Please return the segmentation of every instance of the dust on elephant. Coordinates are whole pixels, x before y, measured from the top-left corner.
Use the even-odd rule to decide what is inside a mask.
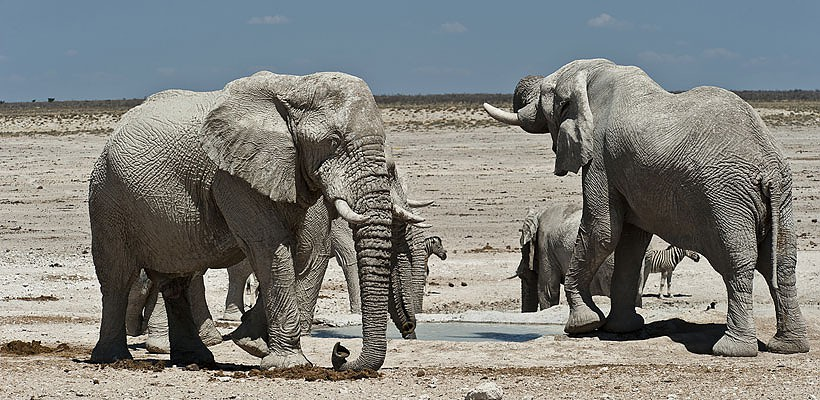
[[[569,267],[581,219],[582,208],[575,204],[555,204],[538,211],[530,208],[522,226],[520,240],[522,258],[515,274],[521,279],[522,312],[532,312],[558,305],[560,298],[560,286],[563,282]],[[608,257],[591,280],[590,291],[592,295],[610,296],[610,284],[614,262],[613,257]]]
[[[637,67],[617,65],[605,59],[572,61],[547,77],[529,76],[522,79],[515,90],[512,113],[485,104],[486,111],[497,120],[521,127],[529,133],[551,133],[557,176],[582,170],[583,215],[565,286],[570,312],[565,331],[573,333],[588,332],[601,327],[614,332],[631,332],[643,326],[643,319],[634,310],[640,272],[639,265],[653,233],[675,246],[693,250],[705,256],[724,279],[728,297],[727,330],[713,348],[713,354],[729,356],[755,356],[758,350],[752,311],[752,285],[755,268],[764,276],[776,306],[777,331],[767,348],[774,353],[808,352],[807,329],[797,301],[795,269],[797,254],[792,207],[791,170],[781,150],[754,109],[730,91],[713,87],[700,87],[678,94],[669,93]],[[615,256],[611,296],[611,311],[607,319],[594,303],[588,285],[600,265],[614,250]]]
[[[318,73],[299,77],[262,72],[228,83],[223,90],[211,92],[172,90],[155,94],[123,116],[96,163],[90,179],[89,206],[94,264],[101,287],[103,308],[100,336],[90,358],[95,362],[108,362],[131,357],[126,344],[125,319],[129,290],[142,267],[163,293],[168,319],[172,363],[213,363],[213,355],[198,337],[187,294],[191,277],[209,268],[227,268],[247,257],[260,283],[260,301],[266,333],[272,338],[260,366],[268,369],[309,363],[300,346],[300,312],[297,306],[299,270],[304,270],[312,247],[323,246],[332,219],[341,216],[355,226],[353,232],[362,284],[363,349],[357,360],[347,361],[349,351],[338,344],[331,355],[335,369],[378,369],[385,359],[388,307],[394,307],[408,321],[401,330],[413,332],[414,324],[404,304],[393,304],[403,294],[390,278],[401,275],[392,267],[394,232],[422,220],[392,201],[385,152],[385,134],[379,112],[369,88],[361,79],[341,73]],[[310,208],[323,210],[314,225],[304,223]]]

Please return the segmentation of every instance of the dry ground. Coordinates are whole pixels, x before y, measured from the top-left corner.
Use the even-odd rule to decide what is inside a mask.
[[[547,336],[523,343],[495,342],[389,341],[386,363],[379,378],[335,382],[263,377],[250,372],[259,361],[228,342],[213,347],[219,370],[161,369],[159,363],[168,356],[146,354],[142,345],[146,337],[129,338],[135,359],[151,361],[147,369],[92,365],[86,362],[97,337],[101,299],[92,264],[86,202],[88,174],[120,109],[107,110],[102,106],[88,110],[0,110],[0,345],[16,340],[37,340],[50,347],[66,344],[59,352],[22,356],[0,352],[0,398],[333,398],[460,398],[481,382],[492,381],[505,390],[504,399],[541,398],[770,398],[809,399],[820,395],[820,235],[820,152],[820,128],[816,122],[772,128],[792,163],[799,250],[798,279],[800,301],[810,326],[811,353],[785,356],[763,352],[751,359],[725,359],[705,354],[721,334],[725,323],[725,290],[717,273],[705,262],[685,261],[674,274],[672,299],[645,298],[646,329],[631,335]],[[383,109],[400,168],[407,174],[413,198],[436,200],[437,204],[422,211],[450,252],[447,261],[431,260],[430,293],[425,299],[426,313],[454,313],[472,310],[518,311],[518,280],[509,280],[518,262],[518,229],[528,207],[541,207],[552,202],[575,202],[580,196],[578,176],[554,177],[549,135],[531,135],[490,122],[478,109],[412,109]],[[318,318],[337,317],[346,311],[346,295],[340,270],[332,262],[319,303]],[[774,331],[774,312],[763,282],[757,277],[755,295],[758,336],[765,343]],[[302,341],[307,356],[318,366],[329,367],[333,339],[306,337]],[[207,273],[208,297],[214,316],[221,315],[227,276],[222,270]],[[544,321],[566,318],[566,307],[542,312]],[[360,341],[348,339],[342,342],[358,354]],[[786,115],[790,112],[766,107],[766,115]],[[655,291],[658,277],[652,276],[648,288]],[[715,310],[705,310],[710,302],[716,302]]]

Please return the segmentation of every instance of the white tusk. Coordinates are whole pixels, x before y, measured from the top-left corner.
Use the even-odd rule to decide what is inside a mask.
[[[408,211],[400,206],[394,204],[393,207],[394,214],[401,220],[409,223],[414,224],[420,223],[425,221],[425,219]]]
[[[406,201],[409,207],[414,208],[426,207],[431,205],[434,204],[434,200],[429,200],[421,201],[417,200],[407,199]]]
[[[416,223],[412,225],[415,227],[416,227],[424,229],[428,229],[432,227],[433,226],[428,223],[424,222],[420,223]]]
[[[340,216],[350,223],[357,224],[361,224],[369,221],[369,217],[359,214],[352,210],[347,201],[341,199],[337,199],[333,202]]]
[[[521,124],[517,113],[508,112],[497,108],[487,103],[484,103],[483,106],[485,110],[490,116],[499,121],[511,125],[520,126]]]

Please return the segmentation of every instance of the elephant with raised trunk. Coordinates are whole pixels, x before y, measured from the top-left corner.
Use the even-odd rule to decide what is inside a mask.
[[[575,60],[548,76],[527,76],[518,83],[513,100],[514,113],[485,104],[486,111],[497,120],[521,127],[529,133],[551,133],[555,155],[555,175],[582,172],[583,214],[565,285],[570,311],[565,330],[570,333],[588,332],[600,328],[615,332],[635,331],[645,323],[635,309],[641,261],[653,233],[675,246],[702,253],[723,277],[728,295],[727,331],[711,349],[718,356],[755,356],[758,348],[752,309],[752,285],[755,268],[764,276],[775,304],[777,330],[767,350],[780,353],[808,352],[807,328],[797,301],[795,268],[797,256],[792,206],[791,171],[782,151],[754,109],[730,91],[713,87],[700,87],[678,94],[669,93],[637,67],[617,65],[605,59]],[[615,256],[611,295],[611,310],[607,319],[594,303],[588,285],[600,265],[614,250]]]
[[[338,215],[352,223],[361,279],[363,335],[362,353],[356,360],[348,361],[349,351],[337,343],[331,357],[336,369],[379,369],[385,359],[388,307],[393,307],[407,319],[401,330],[411,333],[415,327],[405,304],[395,304],[402,287],[392,287],[395,263],[394,233],[423,220],[392,201],[385,151],[385,131],[374,99],[364,80],[341,73],[318,73],[299,77],[262,72],[228,83],[223,90],[211,92],[165,91],[149,97],[144,103],[124,114],[94,167],[90,182],[89,207],[92,236],[92,254],[102,294],[103,309],[99,340],[92,353],[92,362],[107,362],[131,357],[126,344],[125,320],[129,290],[142,267],[164,296],[169,325],[171,360],[174,364],[213,363],[213,355],[198,337],[188,297],[190,277],[209,268],[227,268],[247,257],[260,283],[260,304],[270,342],[260,365],[263,369],[309,364],[300,347],[300,312],[297,305],[299,270],[309,263],[304,259],[327,235],[331,220]],[[310,208],[325,208],[316,224],[304,224]]]

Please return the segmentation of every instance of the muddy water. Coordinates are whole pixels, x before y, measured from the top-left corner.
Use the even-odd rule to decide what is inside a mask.
[[[518,324],[496,323],[446,322],[441,323],[418,323],[416,330],[417,338],[421,340],[433,340],[467,342],[495,341],[506,342],[523,342],[547,335],[563,335],[564,324]],[[361,338],[361,325],[339,327],[314,327],[311,336],[325,338]],[[401,335],[394,326],[388,325],[387,337],[393,339],[400,339]]]

